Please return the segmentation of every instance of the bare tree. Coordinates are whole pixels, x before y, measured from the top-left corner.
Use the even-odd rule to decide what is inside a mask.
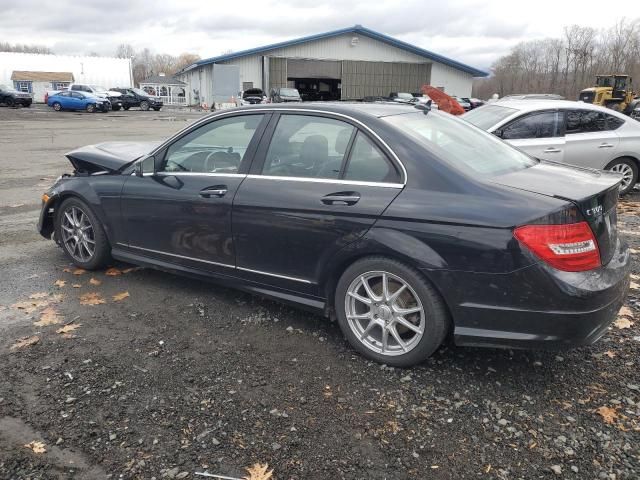
[[[487,99],[494,92],[502,96],[513,93],[558,93],[570,98],[576,98],[580,90],[593,85],[595,74],[627,74],[640,80],[640,18],[632,21],[623,18],[610,28],[600,31],[593,28],[573,25],[564,28],[562,37],[524,42],[513,47],[510,53],[498,59],[491,68],[492,75],[488,78],[475,80],[473,94]]]
[[[45,46],[39,45],[16,44],[12,44],[8,42],[4,42],[0,41],[0,51],[7,52],[29,53],[46,54],[52,54],[51,49]]]

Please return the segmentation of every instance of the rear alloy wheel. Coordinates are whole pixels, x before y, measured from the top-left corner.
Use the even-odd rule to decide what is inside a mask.
[[[60,103],[58,102],[54,102],[52,105],[53,109],[58,112],[62,110],[62,107]]]
[[[140,106],[141,110],[146,111],[148,111],[150,107],[149,102],[145,101],[142,101],[140,104]]]
[[[338,282],[335,301],[336,311],[341,329],[354,348],[368,358],[391,366],[406,367],[422,362],[440,346],[447,332],[448,317],[445,305],[439,295],[420,273],[400,262],[382,257],[373,257],[358,261],[348,268]]]
[[[81,200],[74,198],[69,198],[63,202],[58,210],[56,218],[56,238],[75,265],[90,270],[102,267],[108,262],[110,255],[110,248],[104,231],[98,219],[88,206]]]
[[[624,195],[630,192],[634,187],[638,180],[638,168],[636,164],[632,159],[626,158],[620,158],[611,163],[607,168],[608,170],[622,175],[622,181],[620,185],[619,194]]]
[[[96,105],[94,104],[89,104],[86,106],[86,110],[88,113],[92,113],[95,112],[96,108]]]

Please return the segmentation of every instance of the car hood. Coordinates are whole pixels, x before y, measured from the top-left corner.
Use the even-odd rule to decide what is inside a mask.
[[[159,142],[108,142],[99,144],[86,146],[72,151],[66,154],[66,156],[77,171],[81,171],[92,173],[99,171],[104,171],[117,172],[138,158],[149,153],[161,143]]]

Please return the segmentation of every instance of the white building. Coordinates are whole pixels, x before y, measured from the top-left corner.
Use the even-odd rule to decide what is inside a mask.
[[[267,93],[274,87],[296,87],[304,97],[310,99],[340,99],[344,100],[361,99],[368,96],[387,96],[392,92],[419,92],[422,85],[427,84],[440,88],[450,95],[470,97],[473,77],[488,76],[486,72],[363,27],[356,26],[202,60],[177,73],[175,77],[186,83],[188,103],[211,103],[219,81],[214,74],[214,65],[235,65],[239,72],[238,91],[259,87]]]
[[[131,60],[107,57],[71,56],[6,52],[0,52],[0,84],[10,85],[21,91],[32,93],[36,102],[42,102],[44,98],[44,91],[64,88],[70,83],[83,83],[103,86],[107,88],[116,87],[132,87],[132,79]]]

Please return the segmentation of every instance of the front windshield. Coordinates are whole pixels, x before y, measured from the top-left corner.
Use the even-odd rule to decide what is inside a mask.
[[[487,105],[472,110],[462,115],[462,118],[473,125],[484,130],[488,130],[518,111],[516,109],[493,105]]]
[[[147,97],[149,94],[143,90],[142,90],[138,88],[132,88],[131,90],[138,95]]]
[[[487,176],[492,176],[528,168],[534,165],[538,162],[488,133],[475,128],[463,121],[447,114],[431,112],[426,115],[420,112],[383,117],[383,120],[393,125],[406,134],[416,140],[439,158],[467,173],[474,173]]]
[[[281,96],[290,97],[299,97],[299,93],[297,89],[289,88],[283,88],[281,89],[280,90],[280,94]]]

